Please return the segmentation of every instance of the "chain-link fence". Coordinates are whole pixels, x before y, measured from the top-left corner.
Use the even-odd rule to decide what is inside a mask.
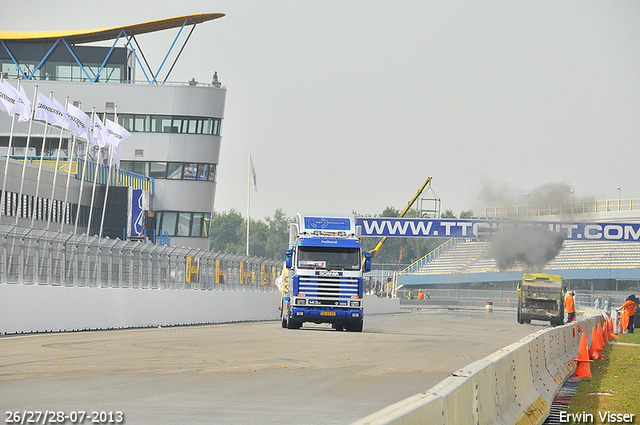
[[[141,241],[128,241],[67,233],[44,229],[34,229],[14,226],[0,225],[0,283],[33,284],[86,287],[113,287],[151,289],[258,291],[271,292],[276,291],[275,279],[281,272],[283,266],[281,261],[243,255],[227,254],[188,248],[152,244]]]

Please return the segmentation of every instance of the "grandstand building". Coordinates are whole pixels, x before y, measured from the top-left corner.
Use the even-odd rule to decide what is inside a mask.
[[[55,99],[64,104],[65,98],[90,116],[93,108],[101,119],[115,120],[132,134],[121,145],[119,173],[113,168],[106,215],[104,236],[124,238],[127,234],[115,223],[121,212],[116,208],[118,187],[132,186],[147,190],[150,196],[146,214],[146,237],[168,236],[172,245],[208,250],[210,220],[214,205],[226,92],[226,88],[217,83],[192,85],[187,81],[176,83],[167,79],[191,33],[181,47],[177,42],[163,62],[164,69],[151,70],[135,36],[168,29],[179,30],[176,42],[183,29],[224,16],[220,14],[199,14],[101,30],[48,32],[0,32],[0,70],[4,79],[16,87],[19,80],[30,99],[35,90],[48,95],[51,91]],[[9,157],[4,209],[0,222],[42,228],[74,231],[76,214],[79,210],[78,233],[98,234],[107,178],[106,153],[102,157],[93,212],[88,211],[92,196],[93,168],[82,168],[87,143],[83,141],[74,142],[69,132],[64,134],[60,142],[59,129],[49,130],[43,143],[44,123],[35,123],[29,137],[29,123],[14,123],[11,153],[8,149],[12,120],[3,110],[0,116],[0,173],[4,180],[4,161]],[[56,155],[67,166],[54,177]],[[24,180],[22,174],[25,151],[28,159]],[[68,166],[72,171],[72,181],[66,185]],[[114,44],[110,47],[94,45],[104,41]],[[48,161],[40,167],[41,153]],[[93,152],[89,162],[98,160]],[[29,138],[29,150],[25,150]]]
[[[619,298],[625,293],[640,292],[640,234],[632,233],[628,240],[565,240],[559,253],[539,270],[531,270],[522,262],[517,260],[508,268],[500,270],[491,254],[491,238],[481,239],[443,239],[442,245],[398,274],[398,283],[406,290],[412,288],[491,288],[508,291],[513,291],[525,272],[545,273],[562,276],[567,288],[579,291],[583,294],[615,294]],[[484,218],[490,220],[516,219],[520,220],[554,222],[627,223],[640,223],[640,199],[617,199],[552,206],[531,206],[500,209],[486,209]],[[583,299],[590,303],[596,295]]]

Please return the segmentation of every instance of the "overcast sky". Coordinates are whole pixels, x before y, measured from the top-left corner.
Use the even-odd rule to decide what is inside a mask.
[[[227,16],[197,26],[169,80],[209,82],[214,69],[228,90],[215,207],[219,213],[234,208],[246,216],[249,148],[257,174],[258,192],[251,192],[251,218],[271,216],[279,206],[290,216],[300,211],[380,214],[388,205],[402,210],[429,175],[444,210],[461,211],[471,209],[482,216],[484,207],[544,202],[549,199],[577,200],[640,198],[640,169],[638,162],[640,143],[640,1],[476,1],[247,1],[175,0],[87,2],[36,0],[27,9],[20,2],[4,2],[0,22],[1,30],[50,30],[107,28],[196,13],[221,12]],[[144,51],[156,69],[177,31],[138,37]]]

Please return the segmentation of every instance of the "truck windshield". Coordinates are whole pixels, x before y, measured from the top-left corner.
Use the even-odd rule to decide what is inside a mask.
[[[360,270],[360,248],[331,248],[321,247],[299,246],[298,264],[298,268],[336,270]]]

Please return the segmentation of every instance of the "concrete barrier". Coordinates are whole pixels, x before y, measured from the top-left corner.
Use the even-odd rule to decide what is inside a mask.
[[[374,295],[364,295],[364,302],[365,316],[371,314],[383,314],[400,313],[400,299],[386,298],[379,298]]]
[[[279,318],[280,292],[253,292],[143,289],[123,288],[71,287],[40,285],[0,284],[0,333],[11,333],[63,331],[182,325],[261,320],[275,320]]]
[[[352,425],[475,424],[541,424],[548,417],[553,399],[566,380],[575,372],[576,363],[572,360],[577,357],[581,333],[577,329],[580,324],[584,333],[603,320],[602,316],[588,318],[562,326],[540,330],[454,373],[427,391],[404,400],[357,421]]]
[[[47,332],[183,325],[244,321],[279,320],[280,292],[232,291],[174,290],[125,288],[71,287],[42,285],[0,284],[0,334],[9,333]],[[400,312],[399,299],[380,299],[374,296],[365,296],[365,314],[383,314]]]

